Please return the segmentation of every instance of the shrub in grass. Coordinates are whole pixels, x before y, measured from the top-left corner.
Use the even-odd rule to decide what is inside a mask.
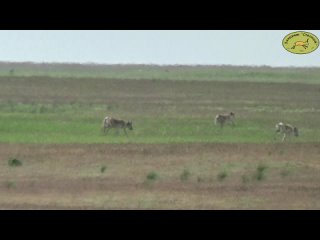
[[[263,180],[265,177],[263,173],[262,172],[258,172],[256,175],[256,179],[259,181]]]
[[[13,159],[9,159],[8,161],[8,165],[12,167],[21,166],[22,165],[22,161],[18,159],[14,158]]]
[[[259,181],[263,180],[265,177],[265,171],[267,168],[267,166],[263,164],[259,164],[256,170],[256,173],[255,178]]]
[[[147,176],[147,180],[152,181],[154,181],[158,179],[158,174],[155,172],[150,172]]]
[[[191,173],[187,170],[185,169],[180,176],[181,181],[184,181],[188,180],[191,175]]]
[[[267,166],[263,164],[259,164],[257,168],[257,171],[260,172],[264,172],[267,168]]]
[[[42,105],[41,105],[39,109],[39,113],[41,114],[47,112],[47,110],[46,106]]]
[[[101,167],[100,170],[101,173],[104,173],[107,168],[105,165]]]
[[[7,181],[9,182],[6,182],[5,186],[6,184],[6,188],[10,189],[15,187],[15,183],[11,181]]]
[[[226,171],[224,171],[220,172],[217,176],[217,179],[220,181],[222,181],[228,176]]]
[[[199,183],[204,181],[204,179],[203,178],[198,176],[197,178],[197,182],[199,182]]]

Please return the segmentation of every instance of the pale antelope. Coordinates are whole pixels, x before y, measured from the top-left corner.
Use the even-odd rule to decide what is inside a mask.
[[[282,133],[283,135],[282,141],[283,143],[288,135],[292,135],[292,134],[297,137],[299,136],[298,128],[293,126],[289,124],[285,124],[281,122],[277,123],[275,127],[276,129],[276,133]]]
[[[122,128],[124,131],[127,136],[126,128],[130,129],[128,130],[133,130],[132,123],[133,122],[129,121],[119,120],[108,116],[104,118],[102,126],[105,134],[107,134],[110,128],[118,128],[116,129]]]
[[[235,115],[233,112],[228,113],[230,114],[220,114],[216,115],[215,120],[215,125],[220,124],[221,129],[222,128],[226,122],[230,122],[232,125],[233,126],[235,125],[233,119],[234,121]]]

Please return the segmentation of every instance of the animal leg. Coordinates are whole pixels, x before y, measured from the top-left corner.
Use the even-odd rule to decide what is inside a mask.
[[[123,129],[125,133],[127,137],[128,135],[125,128],[123,128]]]
[[[282,141],[283,143],[286,138],[286,134],[284,134]]]

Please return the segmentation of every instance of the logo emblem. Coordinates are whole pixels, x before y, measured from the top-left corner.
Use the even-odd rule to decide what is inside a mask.
[[[318,48],[319,44],[319,39],[313,34],[309,32],[300,31],[298,32],[294,32],[289,34],[285,36],[282,42],[283,47],[288,51],[295,54],[306,54],[310,53],[314,51]]]

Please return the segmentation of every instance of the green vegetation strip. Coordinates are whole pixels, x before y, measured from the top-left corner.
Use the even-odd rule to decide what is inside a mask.
[[[0,123],[0,142],[5,143],[116,143],[179,143],[206,142],[239,143],[268,143],[279,142],[282,136],[274,134],[274,129],[273,122],[264,120],[263,115],[255,117],[254,119],[246,118],[239,120],[236,126],[232,127],[227,125],[222,129],[215,125],[212,118],[207,117],[203,118],[195,117],[185,118],[145,117],[134,117],[133,122],[133,131],[127,130],[128,136],[124,134],[123,130],[111,129],[107,135],[104,134],[101,127],[104,115],[100,112],[99,107],[90,109],[86,106],[72,108],[68,105],[60,105],[55,108],[45,107],[46,111],[38,111],[42,107],[25,104],[17,104],[12,112],[8,106],[2,108]],[[288,141],[295,142],[319,142],[320,138],[320,130],[310,128],[306,125],[302,132],[303,135],[297,138],[291,137]]]

